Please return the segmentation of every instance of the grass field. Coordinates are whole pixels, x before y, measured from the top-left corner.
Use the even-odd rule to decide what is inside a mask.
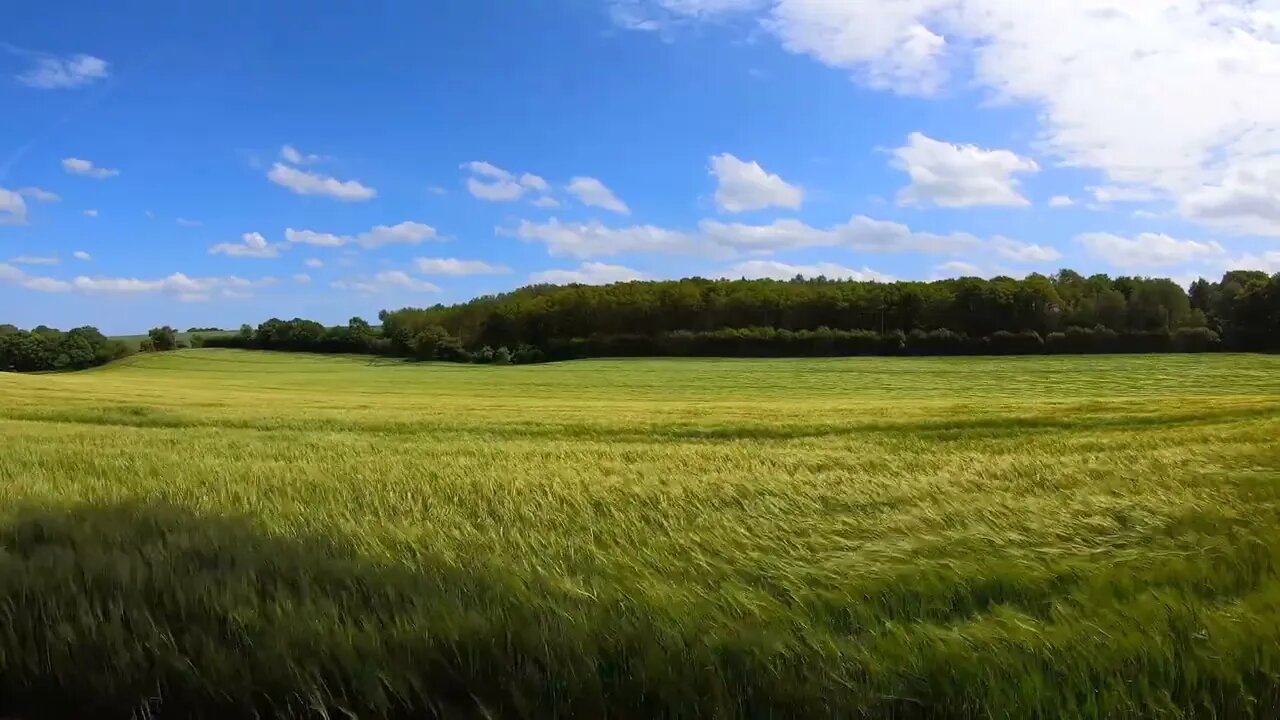
[[[176,333],[177,340],[182,343],[190,344],[192,337],[196,336],[209,337],[218,337],[234,335],[239,331],[229,330],[221,331],[210,331],[194,333],[188,332],[180,332]],[[148,334],[129,335],[111,336],[108,339],[124,342],[131,346],[136,350],[140,345],[142,341],[148,338]]]
[[[198,350],[136,357],[86,373],[0,377],[0,710],[27,718],[158,713],[163,716],[423,717],[1275,717],[1280,710],[1280,357],[1231,355],[847,360],[630,360],[513,367],[414,364],[353,358]]]

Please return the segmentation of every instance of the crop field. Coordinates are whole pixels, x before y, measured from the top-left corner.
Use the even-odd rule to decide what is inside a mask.
[[[237,331],[223,330],[222,331],[186,332],[180,332],[176,333],[176,340],[181,343],[190,344],[193,337],[199,336],[204,337],[221,337],[235,335]],[[123,335],[110,337],[111,340],[115,340],[129,344],[135,351],[139,348],[141,343],[149,337],[146,333],[136,335]]]
[[[1227,355],[791,360],[623,360],[512,367],[447,365],[221,350],[146,354],[81,374],[0,375],[0,717],[326,717],[1276,717],[1280,709],[1280,356]]]

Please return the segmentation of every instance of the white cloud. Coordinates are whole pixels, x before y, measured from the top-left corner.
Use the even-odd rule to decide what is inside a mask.
[[[827,228],[816,228],[797,220],[789,219],[779,220],[767,225],[726,224],[716,221],[703,221],[700,225],[701,233],[716,245],[739,252],[764,253],[807,247],[843,247],[866,252],[910,252],[950,254],[980,250],[987,244],[984,240],[966,233],[939,234],[913,231],[907,225],[855,215],[848,223]]]
[[[19,193],[0,188],[0,225],[22,225],[26,223],[27,208],[24,198]]]
[[[435,195],[442,196],[447,195],[448,191],[444,187],[438,186],[430,186],[427,191]]]
[[[561,205],[560,201],[549,195],[545,195],[531,201],[531,204],[536,207],[543,208],[553,208],[560,207]]]
[[[1191,262],[1223,257],[1226,251],[1220,244],[1210,241],[1179,240],[1163,234],[1153,233],[1144,233],[1132,238],[1108,233],[1086,233],[1075,238],[1090,254],[1117,268],[1129,270],[1162,268],[1187,264]]]
[[[191,277],[181,273],[175,273],[163,278],[148,280],[134,278],[78,276],[69,282],[52,278],[30,275],[12,265],[0,264],[0,282],[11,284],[42,292],[63,292],[73,290],[91,294],[138,294],[157,293],[169,295],[181,301],[199,301],[209,299],[211,293],[218,290],[242,293],[253,288],[271,285],[276,279],[268,277],[253,281],[233,276],[211,277]]]
[[[614,229],[595,221],[588,223],[563,223],[554,218],[544,223],[535,223],[524,219],[514,233],[521,240],[543,242],[552,255],[567,255],[582,258],[602,256],[631,252],[657,252],[684,253],[695,251],[699,240],[692,234],[648,225]]]
[[[297,273],[293,275],[294,281],[299,284],[308,284],[312,282],[312,278],[308,274],[302,273]]]
[[[305,154],[294,147],[286,144],[280,149],[280,158],[293,165],[305,165],[321,161],[323,157],[313,154]]]
[[[1055,208],[1060,208],[1073,206],[1075,203],[1071,197],[1063,195],[1058,195],[1052,197],[1049,201],[1049,206]]]
[[[798,209],[803,204],[804,192],[802,188],[787,183],[779,175],[767,173],[758,162],[744,162],[730,153],[710,157],[710,173],[717,178],[718,185],[715,197],[717,207],[724,212],[737,213],[775,207]]]
[[[894,150],[894,165],[910,175],[911,185],[899,192],[898,201],[900,205],[934,205],[953,208],[977,206],[1027,206],[1029,202],[1018,190],[1019,183],[1014,174],[1038,172],[1039,166],[1032,160],[1023,158],[1008,150],[986,150],[973,145],[957,145],[932,139],[918,132],[909,134],[907,144]]]
[[[378,273],[369,279],[346,281],[336,281],[330,284],[336,289],[349,290],[363,293],[372,294],[396,290],[406,290],[416,292],[439,292],[440,288],[432,283],[413,277],[402,271],[386,271]]]
[[[1261,235],[1280,235],[1280,156],[1234,163],[1222,179],[1213,185],[1202,185],[1183,196],[1180,203],[1180,210],[1188,218],[1225,229]]]
[[[480,260],[463,260],[451,258],[417,258],[414,262],[415,270],[424,275],[436,275],[457,276],[503,274],[508,274],[512,272],[510,268],[502,265],[494,265]]]
[[[1091,186],[1087,188],[1093,196],[1096,202],[1105,204],[1116,203],[1131,203],[1152,201],[1159,198],[1159,193],[1149,187],[1142,186],[1106,185],[1104,186]]]
[[[99,179],[103,179],[120,175],[119,170],[97,166],[91,161],[73,157],[69,157],[62,160],[62,166],[65,172],[71,174],[84,176]]]
[[[891,277],[868,268],[858,269],[845,267],[834,263],[824,262],[808,265],[794,265],[775,261],[759,260],[752,260],[736,264],[725,271],[722,276],[729,278],[768,279],[789,280],[799,275],[808,278],[824,277],[830,279],[844,279],[862,281],[891,282]]]
[[[990,0],[773,0],[759,21],[791,52],[807,55],[829,66],[851,70],[861,82],[902,92],[928,93],[945,88],[952,67],[966,70],[950,87],[986,91],[993,102],[1028,106],[1041,121],[1037,150],[1068,165],[1099,169],[1107,183],[1123,187],[1146,187],[1173,200],[1184,216],[1206,224],[1274,234],[1280,188],[1259,178],[1253,167],[1280,157],[1280,95],[1274,91],[1280,68],[1280,6],[1273,0],[1045,0],[1037,3]]]
[[[520,184],[524,187],[537,192],[546,192],[551,188],[545,179],[539,176],[529,173],[524,173],[520,179]]]
[[[176,224],[183,227],[198,227],[203,224],[199,221],[180,217],[176,219]]]
[[[59,263],[59,258],[56,256],[18,256],[7,260],[11,265],[55,265]]]
[[[330,233],[323,233],[310,230],[296,230],[292,228],[286,228],[285,233],[286,241],[296,244],[304,244],[325,247],[336,247],[344,245],[352,241],[351,236],[342,236]]]
[[[90,261],[93,257],[87,252],[78,250],[73,253],[73,257],[78,260],[85,261]]]
[[[580,200],[585,205],[596,207],[622,214],[630,214],[630,208],[598,179],[591,177],[574,177],[567,187],[568,191]]]
[[[461,168],[472,174],[467,178],[466,185],[469,192],[476,198],[493,202],[509,202],[523,199],[529,192],[545,195],[550,189],[549,183],[544,178],[531,173],[524,173],[518,178],[511,172],[485,161],[473,161],[463,164]]]
[[[82,211],[84,216],[92,218],[97,218],[99,215],[99,211],[96,209],[86,209]]]
[[[300,195],[323,195],[347,202],[360,202],[370,200],[377,195],[376,189],[366,186],[355,180],[341,181],[331,177],[305,171],[276,162],[266,176],[274,183],[283,186]]]
[[[354,236],[286,228],[285,238],[289,243],[328,247],[337,247],[352,244],[358,244],[367,249],[374,249],[391,244],[402,244],[415,245],[427,240],[439,239],[437,229],[422,223],[406,221],[393,226],[380,225]]]
[[[281,249],[288,246],[284,243],[268,243],[264,236],[256,232],[243,233],[240,243],[222,243],[214,245],[209,248],[209,254],[221,254],[233,257],[260,258],[275,258],[279,256]]]
[[[25,187],[17,190],[17,194],[42,202],[50,203],[60,201],[61,197],[55,193],[38,187]]]
[[[539,224],[525,219],[513,233],[522,240],[544,243],[551,254],[587,258],[633,253],[662,253],[728,257],[743,254],[761,255],[786,250],[817,247],[843,247],[864,252],[910,252],[932,254],[952,254],[991,252],[1010,259],[1037,262],[1058,257],[1054,249],[1001,238],[984,239],[967,233],[942,234],[916,231],[902,224],[856,215],[847,223],[826,228],[817,228],[795,219],[781,219],[764,226],[703,220],[696,231],[682,231],[648,225],[612,228],[595,221],[587,223],[566,223],[553,219]]]
[[[575,269],[559,269],[537,272],[530,275],[530,282],[537,284],[568,284],[601,285],[647,279],[645,275],[627,267],[587,261]]]
[[[31,87],[46,89],[70,89],[80,87],[109,76],[108,63],[99,58],[84,53],[65,57],[36,55],[34,66],[27,71],[16,76],[18,81]]]
[[[13,265],[0,263],[0,283],[7,284],[42,292],[62,292],[70,290],[71,286],[69,283],[51,278],[31,275]]]
[[[1057,249],[1049,246],[1023,243],[1005,238],[997,238],[991,241],[991,247],[998,255],[1005,259],[1018,262],[1037,263],[1051,262],[1061,259],[1062,255]]]
[[[324,262],[317,258],[309,258],[303,264],[308,268],[315,269],[324,268]]]
[[[943,263],[934,267],[935,276],[944,277],[982,277],[984,274],[978,266],[968,262],[956,260]]]
[[[1260,253],[1247,254],[1234,258],[1225,264],[1224,271],[1237,269],[1258,270],[1271,274],[1280,273],[1280,251],[1268,251]]]
[[[367,232],[359,234],[355,240],[362,246],[371,249],[390,244],[402,244],[415,245],[427,240],[433,240],[438,238],[438,234],[435,228],[422,223],[405,221],[393,226],[380,225]]]
[[[873,0],[778,0],[765,24],[789,51],[810,55],[827,65],[854,71],[861,80],[873,87],[889,89],[904,94],[929,95],[937,91],[949,78],[945,60],[948,45],[943,33],[929,28],[926,20],[933,11],[951,3],[947,0],[899,0],[890,4]]]

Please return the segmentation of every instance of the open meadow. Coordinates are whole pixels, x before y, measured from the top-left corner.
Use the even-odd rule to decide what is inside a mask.
[[[1202,355],[796,360],[622,360],[511,367],[436,364],[230,350],[146,354],[80,373],[0,376],[0,716],[186,716],[409,717],[1275,717],[1280,710],[1280,356]]]

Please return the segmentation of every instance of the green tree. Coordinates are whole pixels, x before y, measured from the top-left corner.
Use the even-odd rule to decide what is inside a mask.
[[[166,325],[151,329],[148,333],[148,337],[151,341],[153,351],[169,351],[177,348],[177,333],[173,328]]]

